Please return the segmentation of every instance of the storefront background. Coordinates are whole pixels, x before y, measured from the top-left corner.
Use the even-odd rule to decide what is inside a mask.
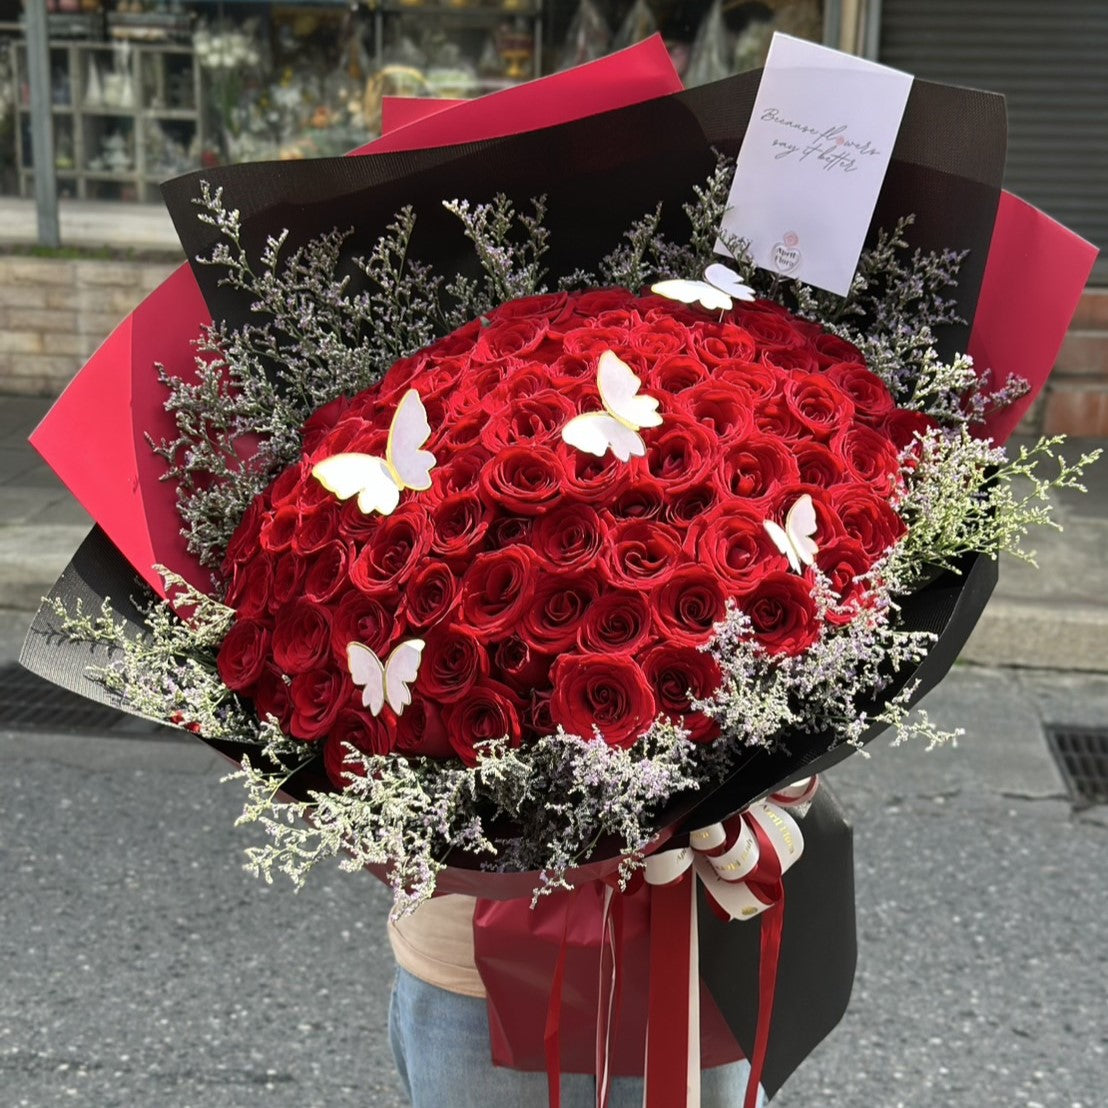
[[[822,42],[825,20],[821,0],[447,0],[373,0],[369,3],[184,3],[180,0],[106,0],[47,0],[52,117],[59,198],[156,202],[159,181],[194,168],[223,162],[339,155],[379,133],[382,96],[470,97],[587,61],[661,31],[686,85],[692,86],[761,65],[775,29]],[[0,2],[0,190],[6,195],[33,196],[30,100],[19,4]]]

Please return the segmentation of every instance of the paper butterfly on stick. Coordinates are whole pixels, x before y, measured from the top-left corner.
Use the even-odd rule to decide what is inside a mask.
[[[561,436],[566,443],[601,458],[609,448],[619,460],[625,462],[633,455],[640,457],[645,455],[646,446],[638,432],[641,428],[660,426],[663,417],[657,412],[658,399],[638,393],[642,382],[627,365],[610,349],[600,356],[597,369],[598,388],[604,411],[584,413],[573,418],[562,428]]]
[[[374,651],[358,642],[350,642],[347,647],[348,668],[355,684],[363,688],[362,703],[376,717],[386,704],[399,716],[412,699],[409,687],[416,680],[425,643],[417,638],[398,643],[383,664]]]
[[[342,501],[356,495],[359,508],[365,515],[377,511],[384,515],[391,514],[397,507],[401,491],[406,488],[423,492],[431,487],[430,471],[436,463],[435,455],[421,448],[430,436],[431,431],[423,404],[416,390],[410,389],[405,393],[395,411],[388,435],[384,458],[362,453],[341,453],[322,460],[313,467],[312,475]]]
[[[704,269],[704,281],[675,279],[664,280],[651,286],[651,292],[687,304],[697,302],[707,310],[731,310],[734,300],[751,301],[755,298],[752,289],[743,282],[738,274],[720,263],[713,263]]]
[[[817,521],[811,496],[805,493],[795,501],[787,514],[784,528],[772,520],[763,520],[765,528],[782,554],[786,556],[794,573],[802,573],[802,566],[812,565],[819,548],[811,536],[816,532]]]

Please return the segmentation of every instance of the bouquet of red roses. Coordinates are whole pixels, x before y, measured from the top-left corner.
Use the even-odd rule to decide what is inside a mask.
[[[298,879],[320,857],[337,856],[392,881],[401,907],[441,890],[513,898],[593,879],[669,884],[672,863],[691,833],[702,886],[735,919],[764,913],[784,985],[801,1006],[834,927],[817,944],[779,929],[784,871],[800,855],[800,827],[784,809],[811,790],[791,786],[889,727],[945,673],[992,587],[994,554],[1043,517],[1033,498],[1050,484],[1074,484],[1086,459],[1014,495],[1051,442],[1010,460],[981,433],[1010,430],[1021,408],[991,409],[981,367],[956,352],[1057,344],[1091,260],[1080,252],[1065,282],[1024,290],[1038,308],[1013,321],[1004,259],[1013,221],[1031,217],[1000,198],[1003,139],[974,122],[999,108],[992,98],[917,84],[851,293],[842,299],[756,269],[738,240],[729,242],[731,271],[712,262],[734,157],[757,84],[755,74],[506,137],[482,105],[450,111],[474,141],[282,166],[223,167],[168,184],[167,197],[191,261],[113,336],[48,418],[35,440],[101,523],[43,607],[25,647],[26,664],[63,683],[195,732],[241,764],[249,818],[263,820],[272,841],[250,853],[268,878],[275,869]],[[797,1049],[767,1058],[763,1032],[739,1034],[771,1089],[838,1016],[836,1009],[795,1034]],[[850,898],[838,863],[790,870],[790,904]],[[114,482],[86,467],[74,423],[95,394]],[[946,114],[941,165],[927,136],[951,94],[973,99],[977,115]],[[546,113],[571,101],[540,85],[526,103]],[[133,565],[169,602],[134,599]],[[1007,372],[990,402],[1010,402],[1018,391]]]

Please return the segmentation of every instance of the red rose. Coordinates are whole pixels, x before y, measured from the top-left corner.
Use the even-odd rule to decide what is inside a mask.
[[[529,445],[506,448],[491,458],[480,473],[481,487],[487,497],[510,512],[527,515],[539,514],[558,500],[561,495],[565,479],[564,469],[557,455],[545,447]]]
[[[594,508],[586,504],[565,502],[535,520],[530,540],[533,550],[549,567],[558,570],[579,569],[590,565],[599,554],[606,541],[608,528]]]
[[[734,313],[738,322],[752,337],[759,347],[768,346],[784,347],[793,346],[803,346],[807,344],[807,336],[798,325],[799,321],[795,320],[777,305],[763,301],[750,305],[737,306]]]
[[[751,620],[755,637],[768,652],[793,655],[801,653],[817,640],[819,632],[816,606],[811,596],[808,581],[792,572],[773,572],[759,578],[748,596],[744,598],[742,607]]]
[[[606,327],[582,326],[566,332],[563,341],[564,354],[583,358],[592,363],[595,371],[595,363],[606,350],[612,350],[623,360],[633,365],[642,359],[631,347],[629,333],[623,327]]]
[[[477,761],[476,744],[507,737],[511,746],[519,746],[522,734],[520,720],[521,705],[508,686],[485,679],[471,687],[463,700],[448,705],[442,712],[450,744],[466,765],[475,765]]]
[[[372,535],[362,548],[350,569],[350,580],[355,586],[368,594],[389,594],[408,578],[430,548],[432,525],[425,510],[417,504],[409,503],[387,516],[382,517]]]
[[[332,623],[330,611],[324,607],[306,600],[300,600],[279,610],[276,614],[272,640],[272,659],[282,671],[291,675],[326,665],[330,661],[332,653],[331,637]]]
[[[784,394],[786,403],[790,411],[812,435],[821,440],[827,439],[835,432],[850,426],[854,418],[854,405],[852,399],[822,375],[812,373],[790,377],[786,384]]]
[[[576,640],[578,628],[587,611],[597,599],[600,583],[596,575],[549,573],[540,579],[529,604],[522,616],[520,631],[523,638],[532,649],[544,654],[555,654],[570,647]]]
[[[808,436],[811,432],[792,411],[783,394],[777,394],[756,403],[753,415],[754,425],[757,431],[791,447],[799,440]]]
[[[304,596],[315,603],[322,604],[330,600],[346,587],[349,581],[351,562],[351,554],[347,544],[337,540],[329,543],[314,555],[309,558],[304,581]]]
[[[597,457],[560,442],[555,450],[563,465],[564,490],[568,497],[603,506],[610,504],[632,483],[641,479],[645,472],[641,459],[632,458],[630,462],[621,462],[609,451],[602,457]]]
[[[718,446],[709,432],[681,416],[676,415],[666,418],[665,422],[650,435],[646,461],[651,476],[661,485],[666,496],[672,496],[698,483],[708,474],[717,456]]]
[[[257,715],[260,720],[265,720],[270,717],[277,721],[283,731],[288,731],[292,708],[288,679],[271,665],[267,663],[251,694]]]
[[[462,580],[461,617],[467,627],[483,637],[499,637],[507,634],[517,626],[533,595],[536,570],[534,556],[522,546],[515,545],[502,550],[479,554],[468,568]]]
[[[895,409],[886,416],[881,428],[899,451],[903,451],[916,440],[923,437],[931,430],[939,426],[936,420],[922,412],[904,409]]]
[[[832,382],[852,399],[858,418],[871,425],[877,425],[892,411],[894,404],[891,394],[882,380],[862,363],[843,362],[830,366],[825,372],[826,378]]]
[[[677,569],[668,580],[655,587],[651,594],[650,601],[655,624],[663,637],[678,645],[697,646],[709,641],[714,625],[723,620],[726,614],[726,598],[718,577],[709,569],[696,565],[687,565]]]
[[[249,562],[236,563],[224,602],[234,609],[238,618],[256,618],[267,614],[272,600],[273,565],[270,555],[258,551]]]
[[[406,706],[396,725],[395,732],[395,748],[397,752],[408,756],[441,759],[449,758],[454,752],[450,742],[440,708],[428,698],[423,696],[413,699],[412,703]]]
[[[707,380],[708,374],[703,364],[696,359],[686,354],[674,354],[660,359],[650,367],[645,384],[647,388],[677,394]]]
[[[528,691],[537,686],[548,686],[551,657],[536,652],[520,635],[516,634],[497,643],[493,653],[493,673],[518,691]]]
[[[850,483],[837,486],[828,492],[830,505],[840,520],[842,532],[856,539],[871,559],[876,559],[883,555],[906,530],[905,524],[886,500],[879,497],[864,485]]]
[[[445,562],[431,561],[411,577],[405,587],[402,611],[407,623],[416,628],[427,628],[441,622],[453,611],[459,597],[459,583],[450,567]]]
[[[398,617],[396,613],[387,609],[378,597],[368,596],[355,589],[349,589],[336,601],[332,601],[331,645],[334,655],[346,665],[347,647],[352,642],[358,642],[382,656],[391,640],[403,631],[403,624],[398,624]]]
[[[831,448],[844,462],[849,472],[859,480],[869,484],[878,495],[889,496],[901,484],[899,456],[896,450],[885,435],[869,427],[856,426],[837,435],[831,442]]]
[[[321,549],[336,536],[338,513],[333,505],[322,505],[312,510],[300,512],[298,525],[292,537],[291,550],[298,555],[311,554]]]
[[[764,507],[766,517],[784,527],[788,514],[803,495],[810,496],[816,519],[816,529],[813,537],[818,544],[830,541],[843,533],[843,526],[831,501],[829,492],[821,487],[798,482],[779,486]]]
[[[578,628],[578,644],[583,651],[594,653],[620,653],[629,655],[651,639],[651,609],[644,594],[637,591],[609,589],[602,593],[586,613]]]
[[[643,671],[655,692],[658,712],[678,721],[687,731],[692,742],[709,743],[719,735],[719,728],[715,720],[691,709],[691,699],[706,699],[719,687],[722,677],[718,664],[711,655],[689,646],[661,645],[651,650],[643,659]]]
[[[758,509],[732,502],[722,505],[699,526],[692,529],[686,541],[686,551],[695,557],[718,577],[729,595],[740,596],[749,592],[760,578],[770,572],[780,572],[788,567],[787,559],[777,549],[764,526],[765,515]]]
[[[491,450],[499,450],[507,446],[524,443],[549,446],[559,440],[561,427],[576,414],[574,406],[564,394],[547,388],[537,394],[511,400],[505,412],[489,418],[481,436],[482,443]]]
[[[648,729],[656,714],[655,697],[641,669],[629,656],[613,654],[564,654],[557,659],[551,671],[553,690],[550,702],[551,718],[568,733],[587,739],[593,736],[594,728],[599,728],[605,743],[624,748],[629,747]]]
[[[868,572],[872,563],[872,559],[857,540],[848,536],[839,536],[820,546],[816,556],[816,565],[829,580],[831,587],[840,599],[840,605],[835,609],[828,611],[826,617],[829,622],[840,625],[849,622],[864,599],[864,587],[858,579]]]
[[[504,516],[493,521],[488,530],[485,546],[487,551],[499,550],[515,544],[530,545],[534,521],[532,517]]]
[[[713,484],[707,482],[695,485],[677,494],[665,506],[663,517],[666,522],[684,529],[693,522],[710,514],[719,502],[720,496],[718,488]]]
[[[323,737],[328,731],[345,701],[350,681],[348,673],[329,668],[311,670],[294,675],[289,688],[292,707],[292,713],[289,725],[290,732],[294,737],[307,741],[314,741]]]
[[[304,424],[301,433],[301,440],[304,451],[310,452],[336,424],[343,416],[350,404],[350,399],[344,396],[340,396],[316,410]]]
[[[221,644],[217,658],[217,667],[221,681],[234,692],[247,693],[261,676],[267,661],[270,645],[270,632],[269,627],[255,619],[239,619],[233,625]]]
[[[664,505],[664,497],[661,486],[651,479],[640,478],[620,493],[608,507],[611,514],[616,520],[631,519],[647,519],[656,518],[662,513]]]
[[[528,355],[541,344],[547,333],[547,325],[544,319],[536,317],[515,319],[504,319],[492,322],[487,326],[483,327],[471,354],[473,362],[478,363]]]
[[[696,354],[706,365],[717,367],[734,359],[749,360],[754,358],[756,351],[756,345],[752,335],[744,328],[733,323],[726,322],[711,328],[701,327],[694,331],[691,339],[693,348]]]
[[[276,560],[273,566],[271,585],[271,597],[278,610],[301,594],[306,565],[302,558],[294,557],[285,557]]]
[[[794,453],[798,467],[801,483],[829,488],[845,480],[845,465],[824,444],[814,441],[797,443]]]
[[[576,315],[583,318],[587,318],[609,310],[627,307],[635,298],[628,290],[615,288],[594,290],[581,293],[572,298],[570,306]]]
[[[863,363],[863,358],[857,347],[831,332],[822,331],[812,339],[812,345],[821,366],[828,367],[838,363]]]
[[[818,359],[812,351],[803,346],[784,346],[770,345],[762,348],[762,358],[766,363],[790,374],[806,375],[815,373],[819,367]]]
[[[380,716],[374,717],[365,709],[355,706],[347,706],[339,712],[323,742],[323,761],[325,771],[334,788],[344,790],[355,778],[364,776],[364,766],[358,752],[365,755],[387,755],[394,749],[397,725],[396,718],[387,707]],[[348,750],[351,745],[356,751]]]
[[[770,365],[739,360],[734,360],[720,364],[713,377],[717,380],[741,388],[748,394],[753,405],[776,394],[784,384],[784,374]]]
[[[757,500],[768,495],[780,484],[799,480],[799,470],[795,457],[787,444],[773,437],[756,432],[725,450],[719,465],[716,480],[725,495]]]
[[[694,422],[714,434],[721,444],[739,440],[747,436],[753,430],[753,405],[750,393],[738,385],[712,380],[696,386],[683,393],[680,399],[683,409]]]
[[[267,552],[275,553],[287,550],[291,545],[295,534],[299,526],[300,512],[294,504],[284,504],[266,516],[259,530],[258,536],[259,546]]]
[[[689,343],[689,331],[677,321],[671,321],[672,327],[663,329],[655,323],[648,325],[640,325],[633,328],[630,337],[632,349],[649,363],[672,354],[676,354],[687,348]]]
[[[569,293],[564,292],[541,294],[521,298],[503,303],[492,310],[486,317],[493,321],[518,320],[533,318],[542,319],[552,323],[558,321],[572,309]]]
[[[433,634],[428,635],[421,657],[418,681],[420,695],[441,702],[454,701],[466,695],[477,680],[487,675],[489,671],[488,657],[484,647],[475,635],[459,627],[437,628]]]
[[[608,579],[614,584],[635,588],[649,587],[668,578],[674,569],[680,553],[680,537],[676,529],[668,525],[648,520],[631,520],[616,524],[609,533],[609,541],[601,559]]]
[[[448,559],[461,558],[480,547],[486,533],[492,513],[477,494],[471,491],[444,496],[430,512],[430,549]]]

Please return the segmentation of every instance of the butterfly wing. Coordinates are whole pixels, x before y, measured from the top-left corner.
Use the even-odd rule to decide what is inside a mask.
[[[598,387],[602,401],[607,411],[625,423],[637,428],[658,426],[663,422],[658,410],[658,399],[639,393],[642,382],[629,367],[610,349],[601,354],[597,368]]]
[[[437,464],[434,454],[421,448],[431,435],[431,430],[421,398],[415,389],[409,389],[402,398],[394,414],[388,437],[385,457],[401,479],[403,487],[415,490],[425,490],[431,488],[430,470]]]
[[[348,669],[355,684],[363,689],[362,696],[362,704],[369,709],[372,715],[377,716],[381,711],[385,702],[385,670],[374,651],[358,642],[350,642],[347,647]]]
[[[789,536],[783,528],[774,521],[767,519],[762,522],[765,529],[781,553],[786,556],[793,571],[799,573],[801,572],[800,563],[797,553],[793,547]]]
[[[411,694],[408,687],[416,680],[425,643],[422,639],[411,639],[400,643],[390,654],[384,669],[384,695],[389,705],[398,716],[402,713],[404,708],[411,703]]]
[[[340,500],[346,500],[357,494],[359,510],[368,515],[375,510],[388,515],[396,508],[399,501],[399,490],[386,462],[376,456],[357,453],[339,453],[316,463],[312,470],[313,476]]]
[[[590,412],[576,416],[563,426],[561,434],[565,443],[601,458],[609,448],[620,461],[627,461],[632,456],[645,456],[645,444],[639,435],[606,412]]]
[[[651,285],[651,291],[666,298],[676,300],[687,304],[698,303],[707,310],[729,310],[733,306],[731,298],[727,293],[703,281],[694,281],[679,279],[668,279]]]
[[[785,530],[798,559],[806,565],[812,565],[819,547],[812,537],[816,531],[817,520],[813,503],[810,495],[805,493],[794,502],[786,517]]]
[[[736,300],[747,301],[752,301],[754,296],[753,290],[743,282],[740,276],[728,267],[720,263],[712,263],[704,271],[705,280],[722,293]]]

